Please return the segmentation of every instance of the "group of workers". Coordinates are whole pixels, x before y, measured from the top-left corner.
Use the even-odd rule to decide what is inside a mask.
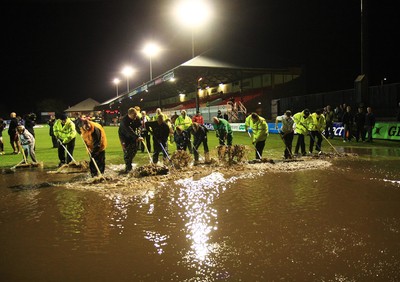
[[[320,154],[322,149],[321,148],[323,137],[322,133],[325,129],[326,124],[326,120],[322,109],[317,109],[314,113],[310,113],[309,109],[304,109],[304,110],[293,115],[290,110],[287,110],[284,115],[276,117],[275,128],[278,129],[278,122],[282,123],[279,134],[285,144],[284,157],[285,159],[289,159],[299,155],[299,149],[302,156],[307,154],[306,150],[305,139],[307,135],[310,137],[309,148],[308,154],[312,154],[315,146],[315,150]],[[294,154],[292,152],[292,143],[294,138],[294,134],[297,134],[297,141]]]
[[[177,150],[187,150],[194,155],[195,165],[199,160],[199,148],[203,143],[204,156],[206,162],[210,160],[207,138],[208,129],[204,124],[204,120],[199,111],[192,118],[188,116],[185,110],[171,119],[158,108],[152,118],[138,107],[132,107],[120,121],[118,133],[123,152],[125,168],[121,173],[129,173],[132,169],[132,162],[138,150],[145,151],[152,154],[150,161],[155,164],[159,162],[159,155],[162,154],[164,160],[170,159],[168,152],[168,146],[174,142]],[[105,168],[105,150],[107,146],[107,140],[105,132],[101,125],[84,116],[74,120],[64,114],[51,121],[50,134],[57,144],[52,143],[54,147],[58,147],[59,166],[75,161],[73,157],[76,135],[80,134],[83,140],[90,158],[89,168],[92,176],[96,176],[103,173]],[[309,153],[313,153],[314,145],[317,152],[321,152],[322,135],[326,122],[321,110],[317,110],[312,114],[307,109],[293,115],[288,109],[284,115],[276,117],[276,130],[280,121],[282,124],[279,130],[279,135],[285,144],[284,159],[293,158],[292,149],[292,144],[295,132],[298,136],[294,154],[299,156],[299,149],[302,156],[306,155],[305,136],[310,136]],[[255,151],[255,159],[261,159],[268,133],[268,124],[264,118],[253,112],[245,119],[245,129],[252,141]],[[213,119],[213,126],[220,145],[232,145],[233,137],[231,125],[226,119],[216,116]],[[36,163],[35,148],[35,137],[20,124],[16,129],[20,142],[26,156],[31,156],[32,161]]]

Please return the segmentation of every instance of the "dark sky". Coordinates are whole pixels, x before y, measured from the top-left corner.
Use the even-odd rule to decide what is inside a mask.
[[[89,97],[102,102],[117,95],[112,80],[116,76],[121,77],[120,72],[125,63],[133,65],[137,71],[131,79],[131,89],[149,79],[149,61],[140,51],[146,41],[154,40],[163,47],[162,54],[153,60],[153,77],[191,59],[191,31],[177,24],[170,12],[173,0],[155,0],[109,1],[83,0],[21,1],[1,1],[0,13],[2,32],[1,64],[2,70],[1,81],[2,97],[0,105],[0,115],[5,119],[12,110],[20,114],[41,110],[36,107],[37,102],[46,99],[55,98],[71,106]],[[243,58],[256,59],[258,66],[270,67],[271,58],[290,66],[301,66],[305,68],[308,93],[352,88],[356,77],[360,72],[360,0],[213,0],[214,18],[204,30],[195,33],[196,54],[215,47],[223,48]],[[367,15],[366,44],[369,79],[370,85],[377,85],[386,76],[387,83],[400,82],[400,47],[398,42],[400,22],[395,1],[387,0],[377,1],[365,0]],[[248,53],[240,53],[240,45],[255,51]],[[126,90],[126,79],[120,83],[120,93]]]

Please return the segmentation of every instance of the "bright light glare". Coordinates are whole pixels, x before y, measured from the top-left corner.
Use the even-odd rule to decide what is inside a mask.
[[[209,3],[203,0],[182,0],[176,4],[174,11],[174,15],[182,24],[187,25],[191,27],[197,27],[209,21],[212,16],[212,10]]]
[[[143,51],[147,56],[151,57],[158,54],[160,50],[160,49],[157,44],[151,43],[147,43],[149,44],[146,44],[143,50]]]
[[[124,76],[129,77],[133,74],[133,70],[134,71],[132,67],[128,66],[125,66],[122,71],[123,72],[121,72]]]
[[[120,83],[120,79],[118,78],[114,78],[113,83],[117,85]]]

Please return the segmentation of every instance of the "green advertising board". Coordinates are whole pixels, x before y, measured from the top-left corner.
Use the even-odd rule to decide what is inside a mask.
[[[400,140],[400,123],[379,122],[377,122],[373,130],[373,138],[376,139],[399,140]]]

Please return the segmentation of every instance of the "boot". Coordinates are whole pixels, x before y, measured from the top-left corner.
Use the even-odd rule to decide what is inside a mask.
[[[205,163],[210,163],[211,161],[210,157],[209,152],[206,152],[205,155]]]

